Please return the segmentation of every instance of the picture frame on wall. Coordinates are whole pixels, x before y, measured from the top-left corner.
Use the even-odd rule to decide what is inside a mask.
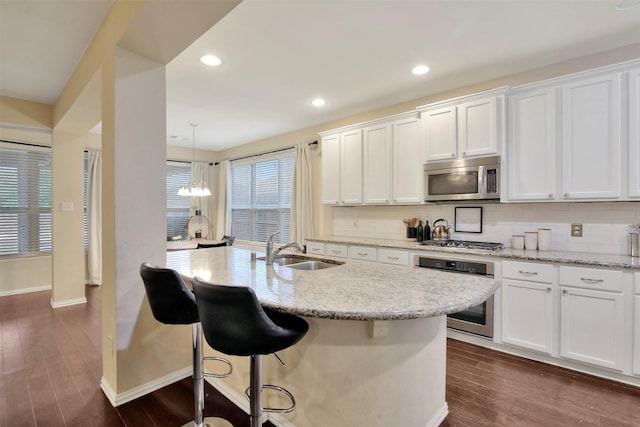
[[[454,232],[475,233],[482,233],[482,207],[455,207]]]

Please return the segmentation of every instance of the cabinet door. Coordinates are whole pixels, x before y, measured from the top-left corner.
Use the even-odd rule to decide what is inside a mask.
[[[498,127],[498,99],[494,97],[486,99],[483,99],[462,104],[458,106],[458,135],[459,157],[470,157],[493,154],[498,154],[498,140],[499,136]]]
[[[322,203],[330,205],[338,205],[340,200],[340,138],[338,133],[334,135],[326,136],[322,138],[322,190]]]
[[[387,123],[374,126],[368,127],[363,130],[363,182],[364,188],[363,195],[365,204],[389,204],[391,201],[392,155],[391,125]]]
[[[420,118],[414,117],[393,122],[392,129],[393,153],[393,201],[396,203],[420,203],[424,201],[423,186],[423,158],[421,138]]]
[[[634,298],[634,340],[633,373],[640,376],[640,295],[635,295]]]
[[[621,166],[620,137],[620,74],[614,74],[567,84],[563,86],[563,198],[568,199],[614,199],[620,197]]]
[[[553,298],[552,285],[506,279],[502,279],[502,340],[507,343],[549,354],[552,352],[553,324]]]
[[[619,293],[598,291],[565,287],[561,287],[561,356],[572,359],[608,368],[621,370],[624,360],[624,339],[625,335],[623,295]]]
[[[457,157],[457,111],[455,105],[450,107],[432,110],[428,110],[421,113],[421,117],[423,122],[423,127],[425,146],[425,161],[451,160]]]
[[[361,129],[357,129],[340,134],[341,139],[340,144],[341,148],[340,155],[340,201],[344,204],[361,204],[362,202],[362,142],[362,133]]]
[[[555,198],[556,172],[556,88],[549,88],[534,91],[516,94],[509,97],[509,115],[508,170],[507,183],[509,200],[549,200]]]
[[[629,196],[635,198],[640,197],[640,68],[629,71],[629,78],[629,136]]]

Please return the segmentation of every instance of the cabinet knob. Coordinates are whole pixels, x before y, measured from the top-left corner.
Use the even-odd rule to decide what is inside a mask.
[[[548,198],[553,198],[553,194],[550,193],[548,196]]]
[[[456,157],[455,153],[453,153],[449,156],[453,158]]]
[[[553,290],[552,289],[551,287],[547,287],[546,290],[547,293],[549,293]]]
[[[570,293],[566,290],[562,290],[562,295],[565,296],[569,294]]]
[[[466,151],[463,151],[462,155],[466,155],[467,154]]]
[[[569,193],[564,193],[564,198],[569,198]]]

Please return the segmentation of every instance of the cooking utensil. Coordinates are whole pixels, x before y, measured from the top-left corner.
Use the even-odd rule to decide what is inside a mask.
[[[433,240],[450,240],[450,226],[447,220],[442,218],[434,221],[433,226],[432,236]],[[438,225],[441,221],[442,222],[447,225]]]

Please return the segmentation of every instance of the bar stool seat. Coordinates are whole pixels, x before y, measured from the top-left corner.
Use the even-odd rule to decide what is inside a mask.
[[[289,347],[301,340],[310,328],[305,320],[297,316],[277,312],[262,308],[254,292],[250,287],[217,285],[208,283],[195,276],[192,282],[205,339],[212,348],[225,354],[251,357],[249,397],[251,409],[250,414],[250,427],[260,426],[260,419],[263,412],[291,412],[295,407],[295,401],[291,393],[280,387],[262,383],[262,355],[271,354]],[[261,394],[262,388],[271,388],[284,392],[292,401],[291,408],[263,408]]]
[[[164,268],[153,267],[147,263],[143,263],[140,268],[140,273],[144,283],[147,295],[154,318],[161,323],[173,325],[192,325],[193,363],[194,393],[195,416],[193,420],[182,427],[192,426],[199,427],[233,427],[231,423],[222,418],[212,417],[204,418],[204,376],[210,376],[220,378],[228,377],[232,371],[231,363],[226,359],[215,357],[203,358],[202,343],[202,330],[194,294],[189,290],[180,276],[175,270]],[[203,372],[203,360],[213,360],[224,363],[228,366],[229,371],[222,374],[209,374]]]

